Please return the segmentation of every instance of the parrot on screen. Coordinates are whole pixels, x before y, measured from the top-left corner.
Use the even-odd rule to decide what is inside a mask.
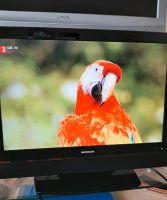
[[[78,83],[75,110],[74,114],[69,114],[65,116],[62,120],[59,125],[58,134],[58,140],[59,146],[63,147],[82,146],[102,145],[123,144],[127,144],[140,143],[142,142],[140,134],[135,125],[131,119],[125,111],[117,99],[114,93],[114,89],[117,83],[121,80],[122,74],[122,70],[118,65],[108,61],[104,60],[99,60],[87,66],[80,79]]]

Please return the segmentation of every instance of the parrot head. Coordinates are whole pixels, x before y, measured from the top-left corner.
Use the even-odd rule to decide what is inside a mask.
[[[119,82],[122,76],[122,72],[121,68],[117,65],[111,62],[103,60],[99,61],[97,61],[88,66],[85,71],[82,75],[80,81],[84,94],[88,94],[92,96],[96,101],[100,101],[102,105],[104,103],[105,103],[112,93],[113,90],[117,82],[118,83]]]
[[[78,98],[77,100],[80,101],[84,104],[82,108],[86,109],[86,105],[90,105],[90,104],[94,105],[96,104],[100,106],[101,105],[105,104],[109,98],[112,94],[115,86],[120,80],[122,76],[122,71],[120,67],[118,65],[108,61],[104,60],[100,60],[93,63],[88,66],[82,75],[79,81],[77,94]],[[80,106],[81,106],[81,102],[80,102]],[[85,108],[84,107],[85,104]]]

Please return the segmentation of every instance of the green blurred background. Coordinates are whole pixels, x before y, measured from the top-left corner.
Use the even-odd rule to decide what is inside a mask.
[[[103,59],[111,61],[121,66],[123,73],[123,77],[121,81],[115,88],[115,93],[118,99],[137,127],[141,135],[143,142],[158,142],[162,140],[162,130],[164,105],[165,79],[167,56],[167,45],[163,44],[156,44],[107,42],[52,41],[47,41],[5,40],[0,43],[9,46],[14,46],[19,47],[5,55],[0,55],[0,81],[1,103],[1,109],[3,121],[3,129],[4,145],[6,150],[18,149],[48,148],[57,146],[57,132],[59,123],[67,113],[74,113],[74,109],[76,96],[77,83],[86,66],[97,60]]]

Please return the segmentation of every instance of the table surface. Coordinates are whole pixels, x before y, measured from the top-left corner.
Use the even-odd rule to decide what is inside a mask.
[[[5,199],[39,199],[38,196],[35,191],[34,184],[34,180],[33,176],[28,178],[10,179],[6,179],[0,180],[0,199],[4,198]],[[151,194],[154,194],[161,195],[161,197],[165,197],[166,200],[167,196],[167,183],[161,176],[156,173],[151,169],[136,169],[135,171],[141,182],[140,186],[134,189],[145,189],[138,192],[139,193],[147,189],[147,192],[151,192]],[[104,199],[106,200],[115,199],[119,200],[122,199],[126,199],[126,198],[121,197],[122,192],[113,192],[113,199],[111,195],[108,195],[111,193],[103,193],[93,194],[85,195],[80,195],[78,199],[78,200],[82,199],[85,200],[87,196],[88,198],[86,199],[93,199],[95,197],[96,200],[100,200]],[[154,168],[157,170],[167,178],[167,167],[162,167],[160,168]],[[60,198],[56,198],[52,196],[47,196],[47,198],[42,198],[45,199],[55,199],[59,200]],[[129,192],[131,196],[136,195],[136,191],[132,190]],[[126,192],[124,190],[125,197],[127,194],[127,190]],[[69,195],[68,199],[71,200]],[[68,198],[66,197],[62,197],[66,199]],[[65,200],[63,199],[61,197],[61,200]],[[127,199],[131,199],[128,197]],[[76,195],[75,198],[77,197]]]

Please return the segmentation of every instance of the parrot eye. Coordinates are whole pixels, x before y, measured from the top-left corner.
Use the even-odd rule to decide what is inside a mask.
[[[95,71],[98,71],[98,68],[96,66]]]

